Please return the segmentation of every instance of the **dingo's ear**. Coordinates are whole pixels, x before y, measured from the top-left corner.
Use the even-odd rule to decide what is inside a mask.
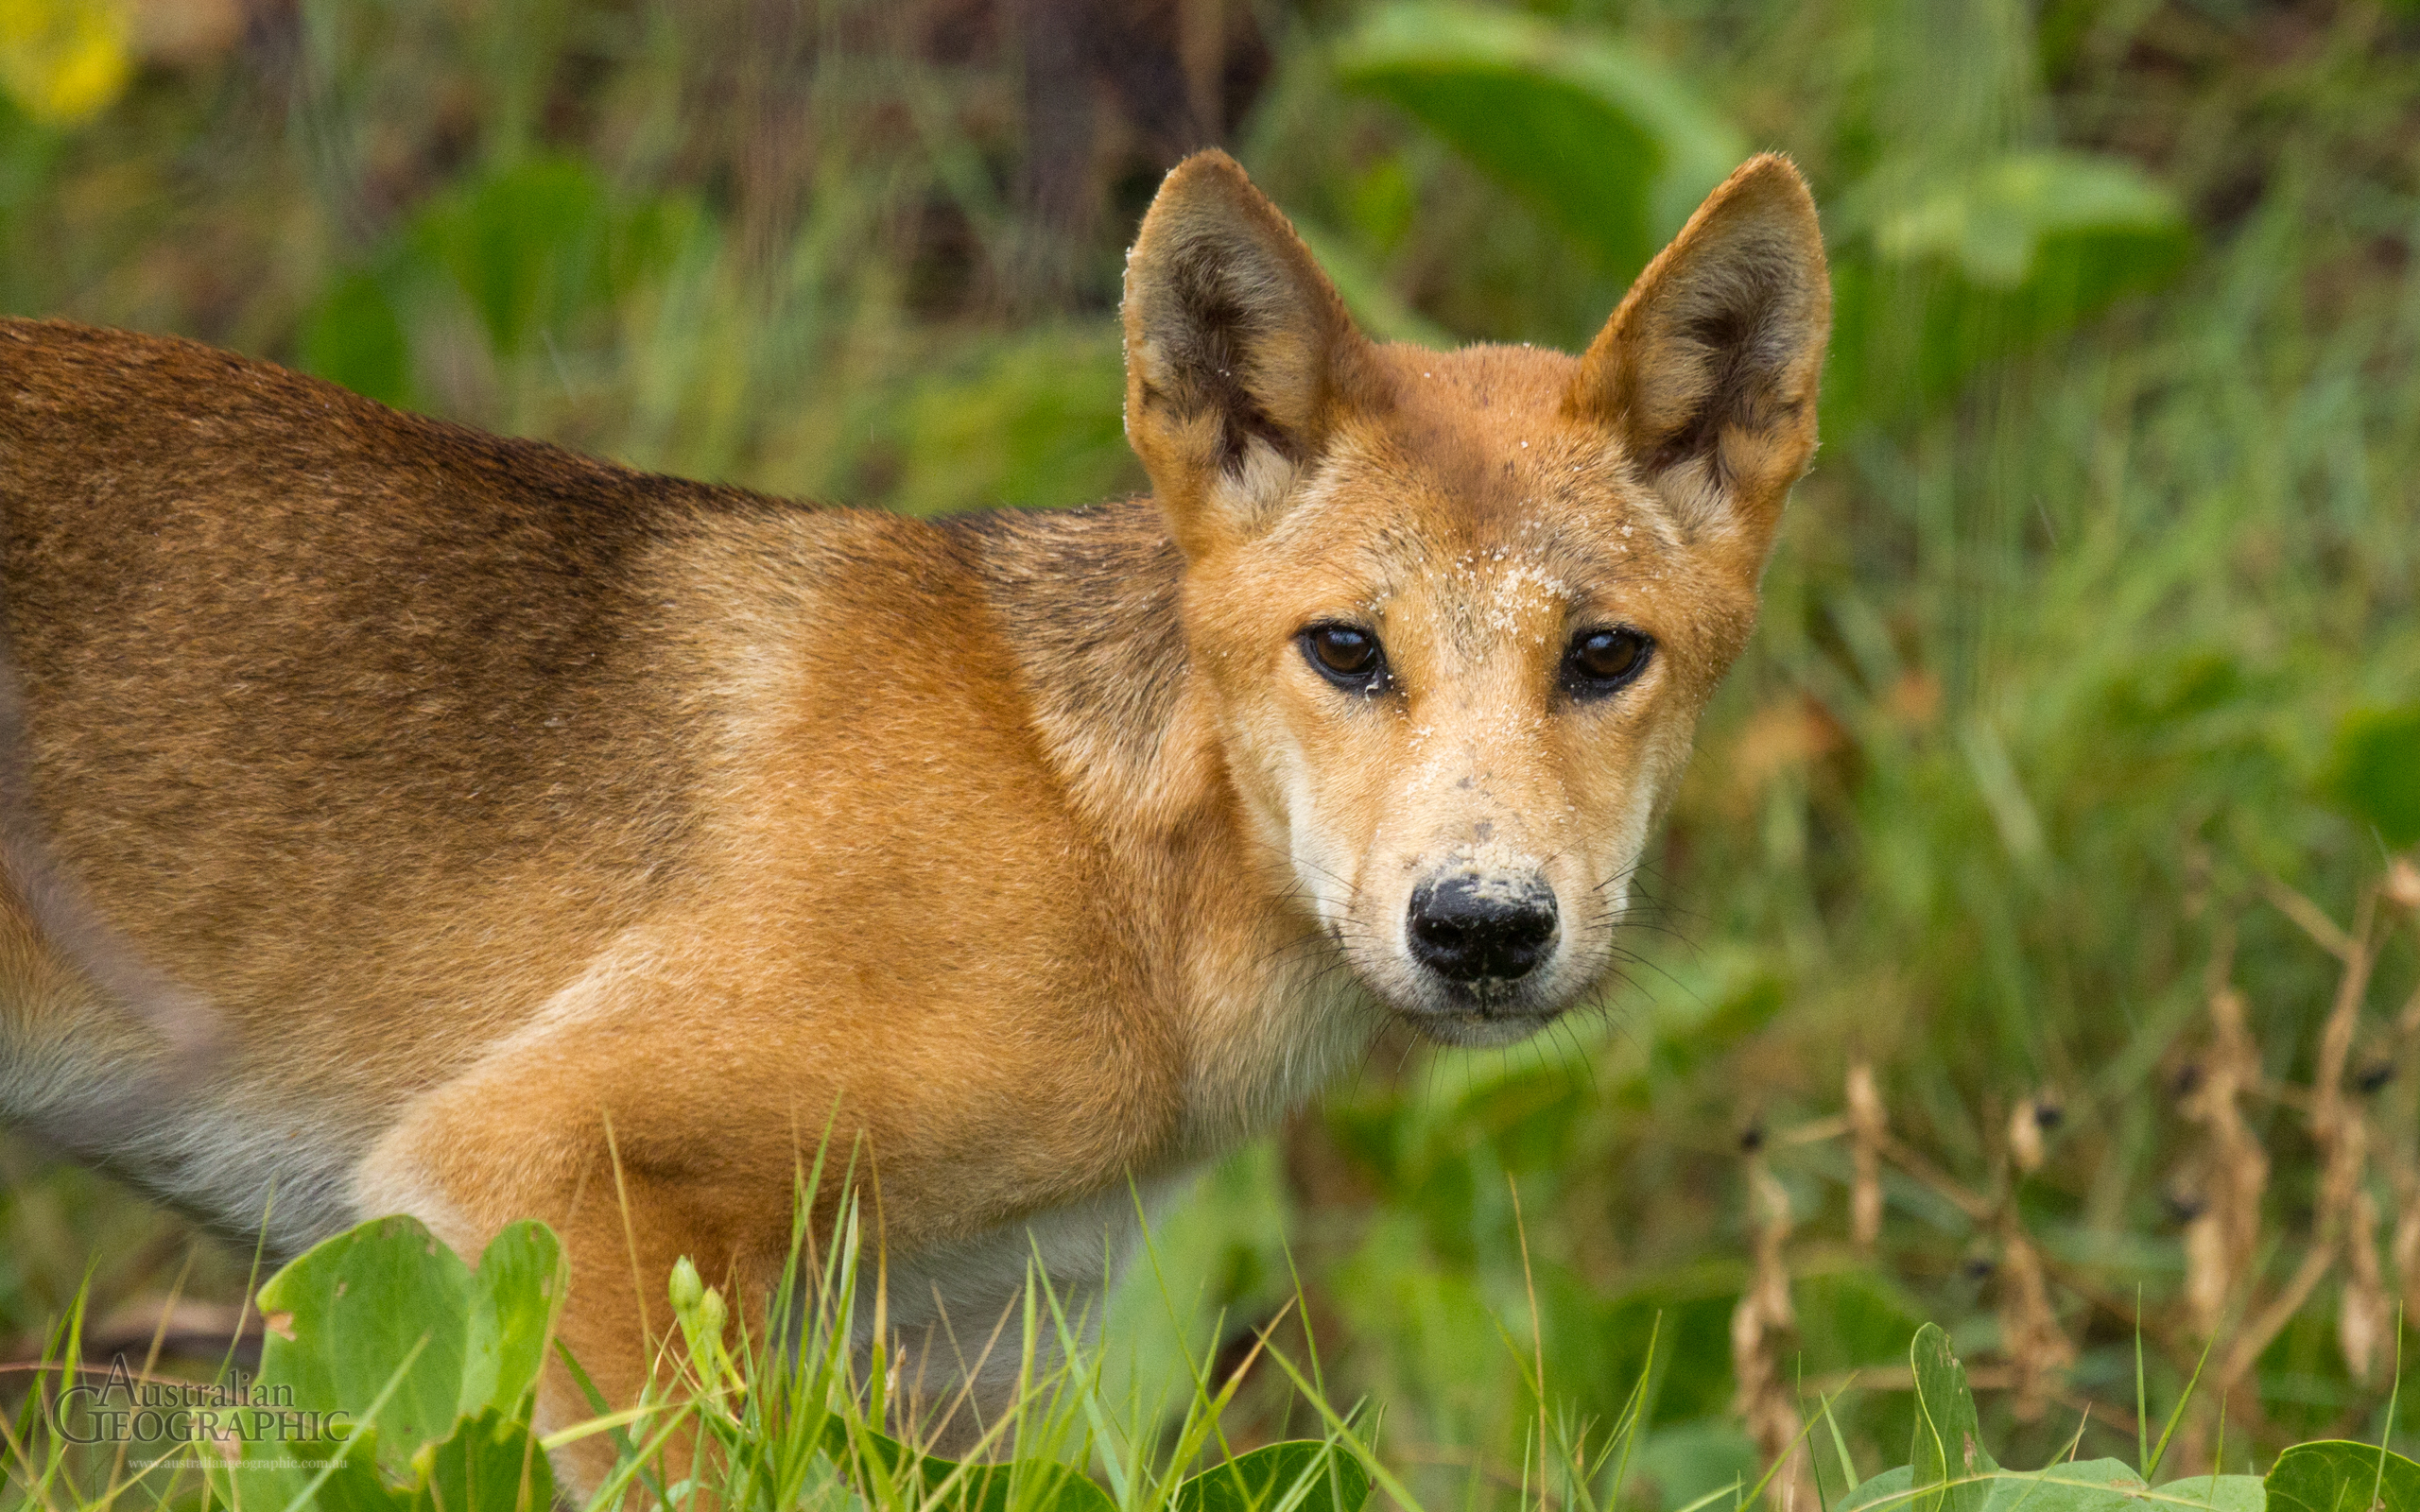
[[[1124,291],[1127,436],[1150,473],[1180,546],[1190,557],[1223,540],[1249,535],[1267,522],[1324,440],[1348,389],[1357,387],[1364,345],[1337,294],[1284,217],[1225,153],[1208,149],[1185,160],[1163,181],[1129,254]]]
[[[1760,572],[1789,487],[1804,472],[1815,446],[1817,388],[1831,311],[1828,277],[1815,206],[1803,179],[1786,159],[1769,154],[1749,161],[1710,195],[1669,246],[1643,271],[1584,357],[1570,406],[1616,431],[1645,479],[1674,511],[1683,529],[1736,547],[1746,574]]]

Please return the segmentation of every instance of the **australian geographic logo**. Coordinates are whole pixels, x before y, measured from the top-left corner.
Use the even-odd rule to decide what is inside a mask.
[[[207,1384],[143,1378],[130,1370],[124,1354],[115,1356],[106,1376],[96,1382],[80,1382],[60,1391],[56,1420],[60,1437],[78,1443],[152,1441],[214,1445],[226,1453],[246,1443],[290,1443],[337,1440],[349,1434],[353,1419],[347,1411],[297,1408],[290,1386],[263,1384],[239,1370],[227,1380]]]

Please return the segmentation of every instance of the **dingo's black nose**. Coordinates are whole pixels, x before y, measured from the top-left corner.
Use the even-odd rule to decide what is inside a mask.
[[[1410,899],[1408,933],[1410,951],[1419,961],[1449,981],[1467,984],[1489,978],[1510,980],[1525,976],[1546,957],[1558,931],[1554,893],[1536,877],[1512,879],[1461,874],[1421,883]]]

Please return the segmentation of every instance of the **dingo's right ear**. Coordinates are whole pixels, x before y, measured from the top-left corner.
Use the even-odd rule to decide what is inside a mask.
[[[1815,206],[1804,180],[1788,160],[1770,154],[1752,159],[1712,193],[1673,241],[1642,273],[1586,354],[1570,403],[1574,411],[1614,430],[1649,485],[1671,507],[1684,529],[1724,549],[1750,581],[1760,572],[1789,485],[1804,472],[1816,445],[1816,400],[1830,313],[1828,274]]]
[[[1268,521],[1306,462],[1318,452],[1358,369],[1364,344],[1332,286],[1286,220],[1229,156],[1213,149],[1191,156],[1167,175],[1128,256],[1123,310],[1127,369],[1126,431],[1152,480],[1180,548],[1194,557],[1223,540],[1249,536]]]

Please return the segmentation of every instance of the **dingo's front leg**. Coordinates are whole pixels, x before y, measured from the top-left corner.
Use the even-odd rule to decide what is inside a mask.
[[[685,1255],[758,1337],[763,1307],[791,1257],[794,1212],[809,1179],[814,1254],[828,1253],[836,1214],[853,1185],[863,1204],[854,1348],[873,1349],[873,1280],[887,1275],[890,1344],[915,1356],[902,1432],[938,1431],[935,1448],[966,1452],[1011,1403],[1023,1347],[1014,1305],[1032,1263],[1046,1267],[1072,1321],[1089,1306],[1133,1228],[1134,1198],[1115,1151],[1048,1100],[1011,1098],[1006,1089],[1037,1085],[1036,1072],[1009,1052],[957,1058],[958,1074],[902,1075],[859,1055],[847,1080],[845,1009],[741,1016],[725,994],[690,980],[556,1015],[497,1046],[468,1072],[421,1096],[360,1163],[354,1186],[361,1212],[410,1212],[470,1260],[509,1222],[540,1218],[560,1234],[572,1273],[560,1335],[614,1409],[635,1402],[676,1332],[666,1291],[673,1264]],[[557,1367],[541,1383],[540,1426],[550,1432],[594,1415],[569,1373]],[[591,1487],[612,1464],[608,1441],[599,1435],[558,1456],[570,1482]],[[894,1035],[896,1060],[914,1066],[915,1044]],[[1042,1345],[1057,1332],[1046,1311]]]
[[[667,1290],[675,1262],[685,1256],[739,1308],[762,1303],[788,1253],[797,1178],[812,1166],[820,1129],[806,1133],[796,1151],[764,1134],[786,1131],[788,1109],[752,1106],[746,1086],[727,1078],[732,1067],[673,1061],[633,1049],[629,1038],[588,1036],[585,1042],[518,1043],[419,1100],[357,1169],[354,1195],[364,1214],[411,1213],[473,1263],[495,1232],[522,1217],[546,1221],[562,1241],[571,1274],[559,1335],[614,1410],[632,1405],[651,1379],[670,1380],[666,1348],[677,1335]],[[552,1361],[541,1383],[536,1422],[546,1433],[596,1415],[569,1372]],[[586,1492],[613,1465],[611,1436],[587,1437],[555,1457],[567,1481]],[[677,1446],[664,1470],[674,1480],[686,1473],[687,1450]]]

